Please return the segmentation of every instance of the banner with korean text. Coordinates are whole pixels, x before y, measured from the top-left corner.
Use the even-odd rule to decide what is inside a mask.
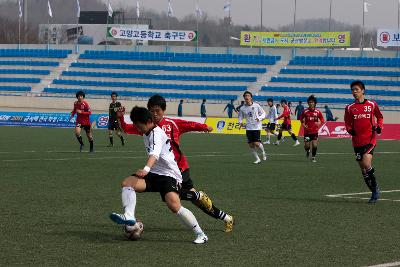
[[[396,47],[400,46],[400,29],[379,29],[377,32],[377,46],[384,47]]]
[[[252,32],[242,31],[240,41],[241,46],[250,46],[273,47],[350,47],[350,32]]]
[[[197,41],[197,31],[166,30],[139,30],[134,27],[108,27],[108,36],[118,39],[142,40],[147,41],[165,41],[186,42],[192,42]]]

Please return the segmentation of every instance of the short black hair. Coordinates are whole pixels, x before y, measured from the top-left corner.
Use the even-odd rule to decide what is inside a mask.
[[[166,109],[166,102],[165,98],[158,94],[151,96],[147,104],[147,108],[150,109],[155,106],[159,106],[164,112]]]
[[[130,118],[133,123],[140,123],[145,124],[152,120],[152,117],[150,111],[147,109],[148,108],[135,106],[136,107],[133,107],[131,111]]]
[[[302,101],[299,101],[299,104],[302,104]]]
[[[111,96],[116,95],[114,96],[118,97],[118,93],[113,91],[111,94]]]
[[[76,98],[80,97],[78,96],[83,96],[84,99],[85,97],[85,93],[82,91],[77,91],[76,94]]]
[[[251,97],[253,97],[252,93],[249,91],[245,91],[243,94],[243,98],[246,94],[250,94]]]
[[[317,99],[314,95],[310,95],[307,100],[307,103],[311,101],[313,101],[316,105],[317,103]]]
[[[206,99],[201,100],[204,102],[206,102]]]
[[[268,102],[272,102],[273,104],[273,99],[272,98],[268,98],[267,101]]]
[[[283,99],[279,102],[287,104],[287,100]]]
[[[351,89],[355,86],[360,86],[364,91],[365,89],[365,85],[362,81],[358,80],[354,81],[353,81],[350,86],[350,90]]]

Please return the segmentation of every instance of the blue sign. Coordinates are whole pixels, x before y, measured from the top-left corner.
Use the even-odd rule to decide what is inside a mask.
[[[76,116],[69,120],[70,116],[70,113],[50,113],[28,112],[12,112],[0,111],[0,126],[28,126],[32,127],[67,128],[71,128],[75,127]],[[92,114],[90,117],[93,128],[106,129],[108,125],[108,114]]]

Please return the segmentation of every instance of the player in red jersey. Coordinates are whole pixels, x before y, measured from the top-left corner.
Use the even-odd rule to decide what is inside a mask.
[[[77,139],[80,145],[80,151],[82,152],[84,145],[81,134],[81,129],[84,129],[85,131],[90,144],[90,152],[94,152],[93,143],[93,135],[91,126],[90,119],[91,112],[89,104],[84,100],[86,94],[82,91],[78,91],[76,94],[77,101],[75,102],[74,103],[74,108],[72,112],[71,111],[70,121],[75,114],[77,114],[75,133]]]
[[[363,82],[359,81],[355,81],[350,85],[355,102],[347,106],[345,110],[345,121],[346,129],[352,136],[352,142],[356,157],[362,173],[365,182],[372,193],[369,203],[374,203],[380,198],[380,193],[378,185],[376,181],[375,170],[372,165],[373,152],[376,145],[376,135],[381,133],[383,124],[383,116],[376,102],[365,99],[365,86]]]
[[[278,120],[283,118],[283,122],[279,130],[278,139],[274,144],[277,145],[279,145],[282,137],[282,132],[284,131],[288,131],[295,143],[293,146],[297,146],[301,144],[300,143],[297,138],[295,134],[292,132],[290,114],[291,116],[291,111],[285,99],[282,99],[281,102],[282,108],[283,106],[283,110],[282,114],[276,119]]]
[[[323,114],[320,110],[316,109],[317,100],[315,96],[311,95],[307,100],[308,105],[309,107],[303,111],[303,112],[300,116],[300,120],[304,129],[304,147],[306,151],[306,157],[309,158],[310,150],[312,148],[312,161],[316,163],[316,159],[318,140],[318,131],[320,127],[324,122]]]
[[[187,200],[191,201],[211,217],[225,221],[225,232],[231,232],[233,229],[234,220],[232,216],[214,206],[211,199],[202,191],[197,191],[194,187],[193,182],[190,176],[189,165],[185,156],[180,149],[180,136],[185,133],[190,132],[211,132],[213,129],[205,124],[177,119],[171,119],[164,116],[166,108],[166,101],[161,95],[153,95],[148,102],[148,108],[152,114],[153,120],[157,125],[164,130],[167,135],[171,140],[171,147],[175,156],[175,159],[182,174],[182,187],[180,191],[180,198],[183,200]],[[126,124],[123,117],[123,113],[119,112],[118,116],[122,129],[128,134],[142,135],[133,124]]]

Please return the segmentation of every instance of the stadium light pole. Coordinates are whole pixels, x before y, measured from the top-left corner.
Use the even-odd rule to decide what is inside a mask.
[[[24,42],[26,43],[28,42],[27,38],[28,24],[28,2],[27,0],[23,0],[23,19],[24,35]]]
[[[294,0],[294,7],[293,22],[293,32],[296,32],[296,22],[297,6],[297,0]],[[293,47],[292,52],[292,57],[294,58],[296,55],[296,47]]]
[[[260,13],[261,25],[260,23],[261,27],[261,31],[263,31],[263,0],[260,0],[261,10],[260,8]]]
[[[397,30],[399,30],[400,26],[400,0],[398,0],[397,3]],[[398,59],[400,55],[399,46],[397,46],[397,51],[396,55]]]
[[[332,16],[332,8],[333,0],[330,0],[329,11],[329,19],[328,28],[328,32],[331,32],[331,28]],[[330,56],[331,54],[331,50],[332,52],[333,48],[328,48],[327,51],[327,56]]]
[[[361,54],[361,58],[363,55],[364,42],[365,28],[365,0],[362,0],[362,13],[363,11],[362,20],[362,29],[361,42],[360,46]]]

